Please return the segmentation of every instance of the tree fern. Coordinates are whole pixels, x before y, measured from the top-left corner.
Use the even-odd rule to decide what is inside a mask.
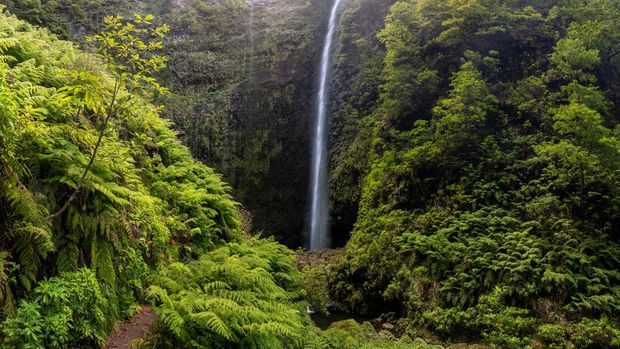
[[[72,242],[68,242],[58,249],[56,256],[56,267],[59,273],[68,272],[73,272],[78,270],[79,254],[79,250],[76,244]]]
[[[8,224],[0,235],[4,240],[11,243],[11,250],[17,262],[21,266],[23,273],[19,278],[26,288],[30,288],[32,284],[36,279],[37,272],[47,254],[54,250],[54,246],[49,226],[43,219],[43,209],[34,196],[17,178],[14,173],[9,178],[13,179],[13,184],[7,184],[0,186],[4,191],[5,198],[9,200],[11,209]]]
[[[114,285],[116,281],[116,274],[113,257],[112,247],[110,243],[100,238],[96,237],[91,242],[91,267],[96,273],[99,279],[104,281],[109,285]]]

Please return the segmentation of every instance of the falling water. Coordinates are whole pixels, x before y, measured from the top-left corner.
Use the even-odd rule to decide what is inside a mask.
[[[312,250],[330,247],[330,237],[328,223],[328,203],[327,180],[327,136],[326,103],[328,79],[330,64],[330,56],[333,38],[337,23],[337,16],[339,5],[342,0],[334,0],[329,20],[329,25],[324,44],[321,62],[319,86],[319,92],[317,102],[316,127],[312,157],[311,180],[311,197],[310,248]]]

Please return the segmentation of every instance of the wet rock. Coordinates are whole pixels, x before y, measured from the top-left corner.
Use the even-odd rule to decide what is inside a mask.
[[[382,324],[382,326],[383,329],[391,331],[391,329],[392,331],[395,327],[396,326],[390,323],[386,323]]]

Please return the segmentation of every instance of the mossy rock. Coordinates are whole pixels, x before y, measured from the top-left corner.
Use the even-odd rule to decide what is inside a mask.
[[[373,326],[369,322],[365,322],[361,324],[353,319],[348,319],[346,320],[336,321],[329,326],[328,329],[338,329],[342,330],[355,337],[361,336],[374,337],[377,333]]]

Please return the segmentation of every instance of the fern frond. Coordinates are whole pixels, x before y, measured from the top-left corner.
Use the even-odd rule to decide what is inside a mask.
[[[14,184],[6,186],[4,194],[9,200],[14,213],[22,217],[23,220],[41,227],[49,225],[45,218],[46,211],[37,201],[34,194],[25,187],[16,177],[13,178]]]
[[[212,291],[219,289],[230,289],[230,286],[226,283],[222,281],[218,280],[204,284],[203,289],[206,293],[210,293]]]
[[[105,281],[109,285],[114,285],[116,280],[116,274],[112,252],[112,246],[108,242],[104,241],[100,238],[96,238],[92,240],[91,261],[91,268],[96,272],[98,279]]]
[[[199,323],[207,329],[212,332],[228,340],[233,340],[233,335],[231,331],[225,323],[215,313],[206,311],[207,312],[202,312],[191,314],[191,318],[195,321]]]
[[[51,234],[49,230],[28,224],[20,224],[11,228],[9,233],[14,242],[13,249],[22,268],[23,275],[33,282],[36,278],[37,269],[41,266],[42,260],[48,253],[54,250]]]
[[[161,320],[167,327],[173,333],[180,339],[188,339],[188,332],[184,329],[185,325],[185,321],[183,317],[175,310],[171,308],[164,308],[161,312]]]
[[[10,263],[9,259],[10,255],[4,251],[0,251],[0,316],[5,315],[12,315],[14,312],[14,303],[12,294],[11,289],[9,284],[10,276]]]
[[[4,55],[0,55],[0,63],[3,63],[8,64],[17,62],[17,60],[14,56]]]
[[[79,249],[74,243],[70,243],[65,246],[59,249],[56,255],[56,266],[59,273],[68,272],[74,272],[78,270]]]
[[[160,287],[156,285],[152,285],[148,288],[147,293],[147,295],[150,300],[164,304],[168,305],[172,305],[172,303],[169,296],[167,291],[163,288]]]
[[[3,53],[14,47],[19,43],[18,39],[14,38],[0,38],[0,53]]]

